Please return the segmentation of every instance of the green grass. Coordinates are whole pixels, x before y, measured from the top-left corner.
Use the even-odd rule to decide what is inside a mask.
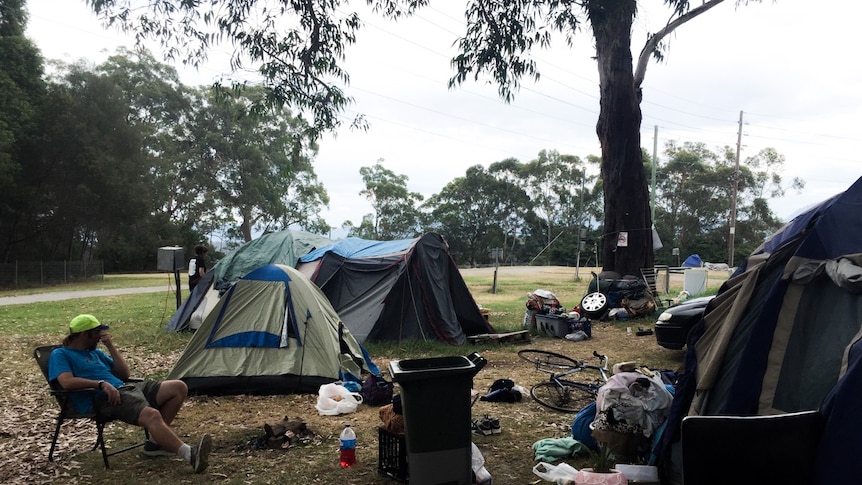
[[[167,273],[143,273],[141,274],[107,274],[100,278],[96,277],[68,284],[62,284],[39,287],[7,288],[0,288],[0,297],[4,297],[57,292],[92,290],[139,287],[162,286],[174,288],[177,284],[173,274]],[[187,278],[181,273],[180,282],[182,288],[187,289]]]

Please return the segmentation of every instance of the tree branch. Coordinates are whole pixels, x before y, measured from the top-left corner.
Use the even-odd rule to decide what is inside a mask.
[[[644,79],[647,66],[651,55],[654,51],[661,40],[681,25],[713,8],[725,0],[710,0],[691,10],[670,22],[663,28],[657,32],[647,40],[639,56],[634,75],[634,83],[636,88],[639,89]]]

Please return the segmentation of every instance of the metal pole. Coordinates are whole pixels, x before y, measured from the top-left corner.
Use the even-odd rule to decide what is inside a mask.
[[[655,228],[655,209],[656,187],[656,183],[657,155],[657,146],[658,126],[655,124],[654,131],[653,158],[651,166],[651,195],[650,202],[652,227]]]
[[[740,111],[737,143],[735,161],[735,166],[731,198],[731,208],[729,224],[728,250],[729,254],[728,259],[730,268],[734,266],[734,246],[735,230],[737,203],[737,195],[739,179],[739,166],[741,146],[741,142],[743,119],[743,111]]]

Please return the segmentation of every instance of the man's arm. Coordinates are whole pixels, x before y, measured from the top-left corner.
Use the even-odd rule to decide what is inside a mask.
[[[119,378],[126,381],[131,375],[130,370],[122,355],[113,343],[110,335],[106,332],[102,332],[100,339],[101,343],[103,343],[108,350],[114,362],[114,365],[111,371]]]
[[[102,381],[78,377],[76,377],[69,371],[58,374],[57,381],[63,389],[68,390],[99,388]]]

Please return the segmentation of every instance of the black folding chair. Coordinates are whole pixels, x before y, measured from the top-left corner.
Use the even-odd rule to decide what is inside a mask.
[[[53,456],[63,422],[68,420],[83,419],[90,419],[95,423],[97,431],[97,438],[92,450],[100,448],[106,470],[109,466],[108,457],[143,446],[144,442],[109,452],[106,448],[104,436],[104,426],[111,421],[95,413],[79,413],[72,402],[71,395],[89,395],[94,402],[97,389],[64,390],[58,382],[49,380],[48,373],[48,366],[51,353],[61,345],[46,345],[35,348],[33,355],[38,365],[50,387],[50,394],[55,397],[59,407],[59,411],[48,457],[49,461],[53,461]],[[125,382],[138,382],[142,379],[129,379]],[[145,437],[149,437],[148,432],[144,429]]]
[[[825,420],[817,410],[765,416],[688,416],[683,419],[681,431],[683,474],[683,484],[712,485],[732,483],[736,485],[757,485],[766,483],[807,485],[814,482],[817,451]]]

